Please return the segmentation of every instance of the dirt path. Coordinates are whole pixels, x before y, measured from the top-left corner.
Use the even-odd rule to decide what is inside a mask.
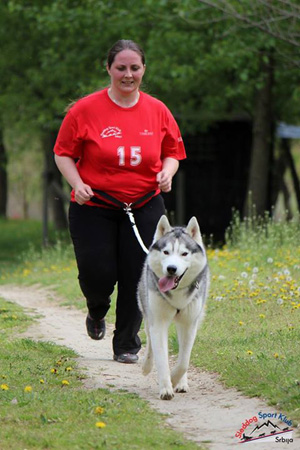
[[[153,408],[167,415],[167,421],[170,426],[179,431],[183,432],[186,437],[195,441],[199,444],[209,442],[208,447],[212,450],[223,450],[230,449],[235,446],[238,440],[234,435],[245,420],[257,415],[259,411],[268,412],[275,411],[258,399],[250,399],[243,396],[234,389],[225,389],[215,376],[195,369],[189,370],[190,388],[189,394],[177,394],[172,401],[163,401],[158,399],[158,392],[155,372],[146,377],[142,376],[140,364],[132,365],[119,364],[112,360],[111,339],[113,328],[109,326],[104,341],[93,341],[86,335],[85,326],[85,314],[73,308],[60,307],[58,301],[51,291],[35,287],[0,286],[0,296],[27,308],[29,313],[41,315],[37,322],[27,330],[26,336],[36,340],[46,340],[71,348],[79,354],[79,365],[85,369],[88,378],[84,385],[89,388],[98,388],[123,389],[136,393],[151,404]],[[281,443],[260,442],[257,447],[262,450],[296,448],[295,433],[294,442],[289,445]]]

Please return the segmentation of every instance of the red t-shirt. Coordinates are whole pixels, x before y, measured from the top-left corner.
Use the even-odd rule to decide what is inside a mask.
[[[54,152],[60,156],[66,156],[77,159],[77,168],[83,182],[96,189],[104,191],[122,202],[130,203],[136,201],[149,192],[154,190],[156,195],[159,191],[156,179],[157,173],[161,171],[163,158],[170,157],[180,160],[186,157],[183,141],[177,124],[171,113],[163,103],[147,94],[141,92],[138,103],[130,108],[123,108],[114,103],[108,95],[107,88],[80,99],[68,112],[64,119],[57,137]],[[74,190],[70,198],[74,202]],[[88,201],[87,204],[96,205]]]

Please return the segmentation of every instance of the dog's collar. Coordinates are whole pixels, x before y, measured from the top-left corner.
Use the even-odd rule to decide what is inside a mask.
[[[202,270],[197,276],[195,280],[191,285],[190,290],[191,291],[194,289],[199,289],[200,285],[200,281],[204,272],[206,269],[207,265],[205,265],[205,266]],[[175,290],[178,286],[181,280],[187,271],[188,269],[188,267],[180,277],[178,277],[177,276],[178,280],[176,280],[176,285],[170,290]]]
[[[189,294],[191,294],[195,289],[199,289],[200,287],[200,282],[202,277],[207,269],[207,263],[202,270],[197,276],[194,281],[191,285],[189,290]]]

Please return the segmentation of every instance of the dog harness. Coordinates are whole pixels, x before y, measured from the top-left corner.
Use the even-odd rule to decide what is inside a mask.
[[[94,192],[101,196],[104,200],[94,196],[89,200],[100,205],[108,205],[115,208],[119,209],[123,209],[128,216],[133,229],[135,235],[141,247],[146,254],[150,253],[148,249],[145,245],[141,237],[137,227],[132,209],[149,199],[153,197],[156,191],[152,191],[146,194],[140,198],[136,201],[131,203],[122,202],[112,196],[101,190],[93,189]]]

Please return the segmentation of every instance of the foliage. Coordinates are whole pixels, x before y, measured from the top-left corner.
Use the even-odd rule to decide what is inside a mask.
[[[18,103],[23,109],[18,111],[22,121],[34,120],[38,126],[56,130],[67,102],[77,95],[82,95],[84,90],[94,83],[92,76],[98,71],[101,84],[101,64],[96,46],[105,41],[105,33],[103,29],[105,6],[105,2],[88,2],[88,8],[80,2],[71,0],[63,2],[57,1],[43,1],[25,2],[16,0],[8,2],[5,27],[9,38],[7,50],[12,61],[6,69],[10,69],[11,77],[7,84],[6,97],[4,97],[6,108],[11,104],[10,111],[12,115]],[[89,39],[92,32],[93,40]]]
[[[0,219],[0,246],[1,250],[0,255],[0,265],[2,266],[8,263],[17,264],[21,261],[24,255],[28,255],[30,249],[40,254],[42,241],[42,225],[40,221],[30,220],[10,220]],[[51,238],[52,241],[57,240],[58,235],[50,228]]]
[[[41,169],[43,166],[43,155],[41,151],[41,145],[38,136],[24,132],[20,126],[13,126],[6,129],[5,138],[5,144],[9,154],[9,158],[7,166],[7,170],[10,190],[10,195],[14,202],[14,218],[21,217],[28,218],[33,207],[41,204],[42,194],[42,188]],[[30,149],[30,151],[24,151],[24,149]],[[17,208],[18,204],[20,208],[18,212]]]
[[[259,71],[252,74],[248,67],[263,51],[265,60],[271,57],[273,62],[274,76],[274,101],[275,119],[293,122],[299,118],[299,109],[297,105],[300,93],[299,88],[299,69],[300,65],[299,52],[300,43],[299,39],[300,21],[300,11],[296,1],[279,0],[268,2],[261,0],[250,1],[246,0],[239,2],[232,0],[223,0],[219,2],[212,0],[199,0],[200,5],[200,11],[209,11],[212,22],[215,21],[222,26],[217,31],[216,40],[228,41],[229,47],[234,53],[237,47],[243,48],[249,63],[241,67],[240,76],[244,81],[253,82],[258,90],[261,80]]]
[[[263,33],[271,36],[277,41],[285,42],[289,46],[291,51],[295,51],[296,60],[294,62],[298,64],[296,50],[300,45],[298,30],[300,15],[299,7],[296,0],[286,1],[288,0],[277,0],[270,2],[263,0],[253,0],[250,2],[247,0],[236,1],[224,0],[219,1],[211,0],[199,0],[199,3],[217,10],[220,14],[220,20],[226,21],[230,18],[236,19],[236,26],[229,32],[234,32],[240,27],[244,27],[248,29],[250,33],[254,30],[258,30]]]
[[[274,220],[267,211],[264,217],[256,215],[255,207],[252,207],[252,210],[246,218],[242,221],[238,212],[234,212],[232,221],[226,232],[226,241],[230,248],[237,249],[246,250],[250,248],[255,251],[260,251],[263,249],[276,248],[284,246],[290,248],[300,246],[300,228],[299,213],[293,220],[287,221],[284,217],[279,221]]]
[[[202,4],[197,0],[145,1],[137,4],[127,1],[108,2],[97,0],[76,1],[39,0],[31,1],[12,0],[1,3],[1,32],[7,43],[0,59],[0,72],[3,88],[0,98],[0,106],[6,117],[11,116],[25,122],[31,121],[36,127],[57,130],[66,104],[72,100],[108,84],[105,63],[106,52],[115,41],[121,37],[135,39],[146,49],[147,65],[145,87],[149,92],[165,101],[181,120],[184,132],[191,132],[215,120],[243,112],[251,116],[253,109],[253,98],[262,81],[259,63],[261,52],[267,59],[271,51],[275,64],[275,92],[276,106],[275,119],[288,120],[299,116],[297,105],[299,98],[299,70],[292,64],[295,59],[290,45],[266,33],[258,27],[249,27],[236,17]],[[246,11],[252,8],[255,20],[259,18],[260,8],[253,8],[251,0],[246,0],[239,6]],[[299,32],[299,17],[291,17],[287,24],[293,19],[293,32]],[[227,7],[234,9],[237,2],[227,0]]]

